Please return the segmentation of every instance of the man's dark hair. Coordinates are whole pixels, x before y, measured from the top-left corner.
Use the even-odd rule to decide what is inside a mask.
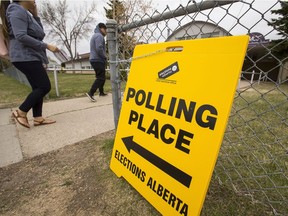
[[[103,23],[99,23],[98,26],[100,30],[102,28],[107,29],[106,25]]]

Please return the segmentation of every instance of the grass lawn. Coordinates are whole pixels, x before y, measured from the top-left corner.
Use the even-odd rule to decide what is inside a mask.
[[[57,97],[53,73],[49,73],[49,76],[51,83],[52,88],[49,94],[44,100],[55,100],[68,98],[79,97],[85,96],[85,94],[90,88],[95,79],[95,75],[91,74],[58,74],[58,83],[59,97]],[[19,105],[25,98],[29,93],[31,91],[29,87],[17,81],[10,77],[6,76],[2,73],[0,73],[0,108],[9,107],[13,107]],[[104,88],[104,92],[111,92],[111,84],[110,80],[106,80]]]
[[[263,83],[260,85],[256,85],[246,91],[241,92],[237,94],[234,100],[233,106],[218,159],[218,163],[216,167],[215,172],[222,182],[230,182],[237,193],[244,196],[248,196],[255,202],[264,203],[271,206],[274,210],[282,215],[288,215],[288,156],[288,99],[288,87],[287,83],[279,86],[272,83]]]
[[[2,73],[0,73],[0,108],[7,107],[11,107],[16,105],[23,101],[23,99],[27,96],[30,91],[30,87],[26,86],[25,85],[20,83],[16,80],[7,76],[6,76]]]
[[[69,74],[59,73],[57,74],[58,78],[58,86],[60,97],[61,98],[67,98],[80,97],[85,96],[85,93],[88,92],[95,79],[95,75],[93,74]],[[51,81],[52,89],[50,93],[49,94],[49,98],[52,99],[57,99],[55,86],[55,82],[53,73],[49,73],[50,81]],[[104,88],[104,92],[111,92],[111,87],[110,80],[106,80]]]

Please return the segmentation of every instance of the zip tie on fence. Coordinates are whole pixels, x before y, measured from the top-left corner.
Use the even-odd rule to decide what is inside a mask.
[[[132,57],[126,60],[124,59],[125,60],[109,61],[109,63],[129,63],[135,60],[136,60],[152,56],[158,54],[162,53],[167,51],[167,49],[160,49],[162,50],[157,50],[153,52],[146,54],[140,56]]]

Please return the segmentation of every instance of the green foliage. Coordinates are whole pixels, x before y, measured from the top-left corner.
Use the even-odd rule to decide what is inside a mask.
[[[286,1],[280,1],[281,8],[277,10],[271,10],[272,14],[275,14],[280,16],[276,19],[272,19],[272,22],[268,24],[271,25],[276,29],[280,32],[278,34],[283,36],[286,37],[287,37],[288,31],[288,2]]]
[[[106,13],[106,17],[110,19],[114,19],[118,24],[124,24],[126,15],[125,10],[124,4],[121,1],[117,0],[109,0],[111,1],[107,3],[110,8],[104,8]]]
[[[273,26],[274,29],[278,31],[278,35],[282,35],[285,39],[276,40],[272,41],[271,46],[272,51],[274,55],[281,59],[286,58],[287,58],[288,54],[288,41],[287,37],[288,33],[288,2],[286,1],[280,1],[281,8],[277,10],[271,10],[272,14],[280,15],[277,19],[273,18],[272,21],[267,25]]]

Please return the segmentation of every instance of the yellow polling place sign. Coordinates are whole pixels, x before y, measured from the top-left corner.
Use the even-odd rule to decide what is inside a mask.
[[[136,47],[134,53],[119,120],[110,166],[118,177],[122,176],[163,215],[177,216],[175,215],[195,216],[200,214],[225,131],[241,69],[249,40],[249,36],[233,36],[220,38],[192,40],[142,45]]]

